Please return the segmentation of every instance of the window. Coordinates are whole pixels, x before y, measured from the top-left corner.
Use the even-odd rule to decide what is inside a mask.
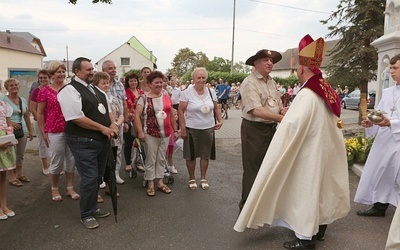
[[[124,66],[129,66],[130,64],[130,58],[125,57],[121,57],[121,64],[119,65]]]

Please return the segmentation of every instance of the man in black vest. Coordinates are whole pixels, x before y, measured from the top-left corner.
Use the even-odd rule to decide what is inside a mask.
[[[99,226],[95,218],[107,217],[110,213],[102,211],[97,208],[97,198],[100,182],[105,170],[106,164],[110,151],[110,138],[114,137],[118,132],[118,126],[111,122],[106,96],[91,84],[94,73],[93,65],[89,59],[81,57],[75,60],[73,64],[72,69],[75,75],[71,83],[62,88],[58,94],[58,99],[66,122],[66,135],[67,143],[75,159],[77,169],[81,177],[80,188],[80,208],[81,220],[86,228],[93,229]]]

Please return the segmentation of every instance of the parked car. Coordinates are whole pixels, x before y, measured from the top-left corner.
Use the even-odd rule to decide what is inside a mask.
[[[353,91],[342,99],[341,104],[343,109],[357,109],[359,108],[360,100],[360,90],[358,89]],[[369,109],[373,109],[375,105],[375,99],[376,93],[374,92],[369,92],[367,96],[367,108]]]

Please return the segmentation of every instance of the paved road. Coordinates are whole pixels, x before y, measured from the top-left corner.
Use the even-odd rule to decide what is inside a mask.
[[[247,230],[243,233],[237,233],[232,228],[238,215],[238,203],[241,191],[241,161],[239,131],[240,123],[240,112],[232,111],[222,130],[217,132],[217,160],[211,162],[208,174],[211,189],[192,191],[187,186],[187,173],[180,152],[175,153],[175,164],[179,172],[175,177],[175,183],[171,185],[172,193],[168,195],[158,192],[155,197],[147,197],[142,186],[142,174],[136,179],[129,179],[127,173],[122,172],[121,176],[126,180],[126,184],[118,186],[121,197],[119,198],[118,223],[111,217],[99,220],[100,228],[93,230],[84,229],[79,220],[78,203],[63,195],[63,201],[58,203],[51,201],[49,180],[41,174],[37,151],[33,150],[36,140],[29,144],[24,165],[25,172],[33,181],[19,188],[8,186],[10,207],[17,213],[16,217],[0,222],[0,249],[175,249],[283,249],[282,242],[293,237],[292,231],[286,229],[265,227],[257,230]],[[362,218],[354,214],[357,209],[365,209],[364,205],[352,203],[352,207],[348,216],[329,225],[325,242],[318,242],[317,249],[384,249],[388,231],[395,208],[390,206],[386,218]],[[360,179],[349,170],[351,201]],[[100,207],[111,211],[111,200],[105,196],[105,202]],[[65,190],[65,181],[64,176],[61,180],[61,190]]]

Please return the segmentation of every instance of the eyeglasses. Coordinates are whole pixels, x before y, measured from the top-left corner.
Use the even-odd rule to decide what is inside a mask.
[[[39,79],[48,79],[48,77],[46,76],[44,77],[39,77]]]

